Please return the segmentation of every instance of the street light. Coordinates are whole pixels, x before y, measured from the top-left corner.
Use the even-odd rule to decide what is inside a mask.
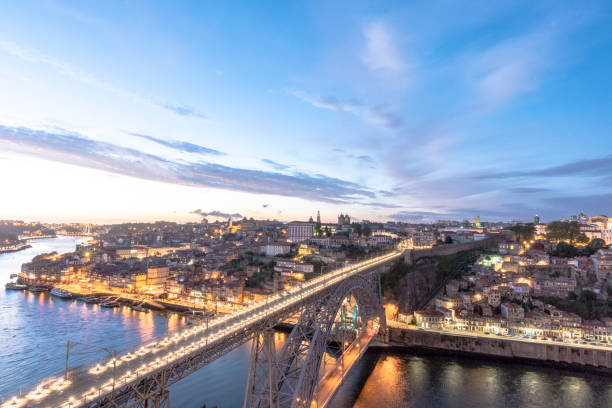
[[[67,341],[66,351],[65,368],[65,380],[69,379],[68,378],[69,360],[69,353],[71,348],[75,346],[79,345],[83,346],[87,348],[95,349],[104,351],[110,355],[112,359],[113,363],[113,379],[112,390],[114,393],[115,386],[116,368],[117,352],[109,348],[103,347],[94,346],[79,342],[75,342]]]

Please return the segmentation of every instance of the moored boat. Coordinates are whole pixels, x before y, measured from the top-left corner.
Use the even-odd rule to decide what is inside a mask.
[[[73,298],[73,296],[69,291],[62,289],[58,288],[54,288],[50,291],[51,295],[61,298],[65,299],[69,299]]]
[[[30,286],[29,288],[28,286],[28,291],[32,292],[33,293],[40,293],[49,291],[50,288],[45,286]]]
[[[137,305],[133,305],[131,308],[136,311],[143,312],[148,312],[148,309],[144,308],[141,303]]]
[[[8,282],[5,286],[6,290],[25,290],[27,289],[27,285],[15,282]]]

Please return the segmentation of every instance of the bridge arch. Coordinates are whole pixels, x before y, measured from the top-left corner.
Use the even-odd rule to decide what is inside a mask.
[[[319,379],[319,372],[335,321],[345,299],[350,296],[355,299],[360,317],[359,328],[363,330],[371,329],[373,323],[377,323],[381,334],[386,333],[386,320],[375,278],[371,274],[367,277],[357,275],[343,281],[327,295],[307,306],[302,313],[299,320],[288,337],[277,357],[267,356],[273,358],[273,363],[264,368],[263,379],[258,387],[254,381],[251,391],[251,406],[260,408],[277,407],[310,407],[314,392]]]

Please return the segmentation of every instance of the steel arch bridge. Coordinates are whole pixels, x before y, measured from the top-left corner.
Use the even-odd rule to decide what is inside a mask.
[[[377,272],[387,264],[403,256],[403,250],[398,248],[386,254],[338,269],[304,282],[299,286],[279,292],[230,315],[222,316],[143,346],[138,349],[88,367],[77,367],[63,374],[45,379],[28,392],[2,396],[0,407],[105,408],[160,408],[169,406],[168,387],[253,338],[251,369],[245,397],[245,406],[258,407],[309,407],[319,379],[320,362],[330,337],[333,333],[334,321],[344,299],[350,294],[356,301],[360,314],[359,328],[362,333],[369,333],[367,341],[357,345],[361,351],[365,349],[375,334],[385,332],[386,326],[384,311],[381,305],[380,287]],[[275,325],[298,314],[300,318],[277,357],[273,351],[269,338]]]
[[[323,358],[330,340],[333,325],[345,299],[352,295],[356,299],[360,314],[360,329],[373,330],[383,335],[386,333],[385,313],[381,303],[379,280],[377,275],[366,277],[357,275],[343,281],[330,292],[305,306],[298,322],[294,327],[277,357],[274,356],[273,338],[269,330],[253,339],[250,371],[244,405],[256,408],[285,407],[310,407],[315,389],[319,381],[319,372]]]

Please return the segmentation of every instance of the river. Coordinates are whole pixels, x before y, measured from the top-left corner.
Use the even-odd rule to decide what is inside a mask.
[[[486,360],[432,355],[422,355],[370,350],[355,367],[332,403],[332,408],[357,407],[432,407],[437,408],[502,407],[513,406],[566,408],[612,406],[612,386],[610,378],[581,372],[518,364],[497,364]],[[43,294],[3,290],[10,274],[19,272],[21,264],[41,253],[71,251],[80,239],[71,236],[34,241],[30,249],[0,255],[0,394],[26,387],[49,375],[61,373],[65,367],[66,341],[84,343],[71,349],[70,362],[71,367],[106,355],[100,347],[119,351],[129,349],[166,333],[178,330],[187,323],[184,318],[156,313],[142,313],[126,308],[112,310],[74,300],[63,300]],[[246,344],[182,380],[170,388],[171,406],[175,408],[228,407],[242,407],[249,362],[249,345]]]

